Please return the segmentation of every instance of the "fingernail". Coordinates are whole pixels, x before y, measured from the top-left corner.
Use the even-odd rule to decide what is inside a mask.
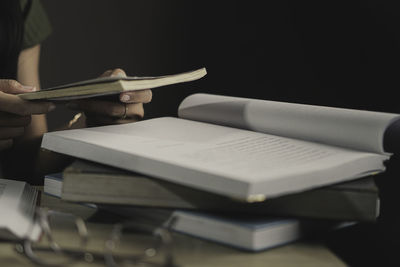
[[[122,102],[127,102],[131,99],[129,95],[125,94],[123,95],[122,96],[120,99]]]
[[[114,72],[110,75],[113,77],[119,77],[123,78],[127,76],[126,75],[124,72],[120,71],[115,71],[117,72]]]
[[[49,105],[48,112],[49,110],[49,112],[55,109],[56,107],[56,105],[52,103]]]
[[[23,90],[29,91],[33,92],[36,91],[36,87],[35,86],[31,86],[21,85]]]

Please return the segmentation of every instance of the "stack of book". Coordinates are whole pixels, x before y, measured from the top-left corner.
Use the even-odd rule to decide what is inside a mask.
[[[44,188],[45,193],[70,201],[80,203],[95,203],[96,207],[128,217],[142,216],[144,211],[151,214],[172,210],[168,218],[175,217],[180,218],[174,226],[176,231],[251,251],[257,251],[285,244],[299,239],[320,228],[322,220],[330,220],[330,224],[325,221],[322,229],[330,229],[342,224],[339,222],[374,222],[379,214],[379,201],[378,192],[372,177],[368,177],[354,181],[314,189],[299,193],[290,194],[258,202],[246,202],[209,192],[169,182],[163,180],[84,160],[76,159],[64,172],[45,175]]]
[[[205,94],[194,94],[183,100],[178,109],[178,117],[162,117],[129,124],[108,126],[45,133],[41,148],[75,157],[76,161],[60,174],[46,176],[45,190],[69,201],[96,203],[102,205],[113,205],[113,211],[142,213],[144,209],[154,211],[167,209],[177,219],[174,230],[231,245],[244,249],[256,251],[295,241],[304,236],[321,219],[340,221],[374,221],[378,215],[379,209],[378,193],[373,181],[373,175],[385,171],[384,162],[391,157],[384,147],[384,141],[387,130],[400,116],[396,114],[308,105]]]

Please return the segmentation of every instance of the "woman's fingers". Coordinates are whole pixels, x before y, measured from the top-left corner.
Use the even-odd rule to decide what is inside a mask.
[[[88,126],[98,126],[105,125],[122,124],[134,122],[140,121],[138,120],[142,119],[138,116],[133,116],[125,118],[112,117],[103,115],[96,114],[92,114],[87,112],[85,113],[86,117],[86,122]]]
[[[18,96],[16,94],[31,92],[35,90],[35,88],[31,86],[24,86],[14,80],[0,79],[0,151],[10,148],[13,144],[13,139],[24,135],[25,127],[29,125],[31,121],[31,114],[43,114],[55,109],[55,104],[48,102],[31,102],[23,100]]]
[[[144,111],[143,104],[141,103],[133,103],[127,104],[119,103],[121,106],[121,104],[124,105],[124,113],[123,117],[130,118],[138,118],[142,119],[144,116]]]
[[[26,101],[15,95],[10,94],[2,92],[0,92],[0,111],[6,112],[23,116],[35,114],[43,114],[47,113],[55,108],[54,104],[50,102],[40,101],[42,102]]]
[[[25,128],[23,127],[0,127],[0,140],[8,139],[13,138],[19,137],[23,135],[24,133]]]
[[[112,124],[119,124],[138,121],[144,117],[144,112],[143,103],[149,103],[152,99],[152,90],[141,90],[139,91],[134,91],[121,93],[118,98],[111,98],[103,97],[79,100],[68,103],[67,106],[72,109],[83,111],[86,116],[86,121],[89,126]],[[111,77],[113,76],[126,77],[126,74],[124,70],[118,68],[106,71],[99,77]]]
[[[29,92],[36,91],[36,87],[32,86],[25,86],[19,83],[18,81],[9,79],[0,79],[0,91],[5,93],[12,94],[16,94],[25,93]]]
[[[142,103],[132,103],[124,104],[126,103],[108,101],[97,99],[86,99],[84,100],[80,100],[69,104],[68,107],[78,110],[82,110],[90,116],[90,114],[94,114],[117,118],[121,118],[126,117],[126,118],[135,117],[143,118],[144,114],[144,111]]]
[[[112,76],[121,77],[125,77],[127,76],[124,70],[120,69],[121,68],[117,68],[115,69],[111,69],[106,71],[101,75],[99,76],[102,77],[114,77]]]
[[[109,77],[111,74],[113,70],[106,70],[104,73],[99,76],[100,77]]]
[[[119,97],[121,102],[128,103],[147,103],[151,102],[152,98],[152,91],[149,89],[145,90],[133,91],[121,93]]]
[[[0,112],[0,128],[1,126],[12,127],[25,127],[29,125],[31,121],[31,116],[20,116],[4,112]]]
[[[120,124],[134,122],[138,121],[143,118],[144,114],[143,103],[127,103],[129,104],[118,102],[108,101],[97,99],[86,99],[73,102],[74,105],[70,104],[69,106],[79,110],[84,111],[86,118],[86,122],[88,126],[94,126],[116,124]]]
[[[6,112],[19,115],[24,116],[35,114],[43,114],[48,112],[55,108],[54,104],[50,102],[32,102],[23,100],[15,94],[31,92],[36,90],[36,88],[32,86],[25,86],[21,84],[16,80],[4,79],[0,79],[0,111]]]

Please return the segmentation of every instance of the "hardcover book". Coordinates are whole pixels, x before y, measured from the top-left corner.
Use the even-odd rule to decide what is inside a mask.
[[[178,110],[179,117],[162,117],[129,124],[87,128],[46,133],[42,141],[42,148],[68,155],[139,173],[185,186],[250,202],[254,202],[356,179],[384,171],[385,167],[384,162],[391,157],[384,148],[384,138],[387,128],[399,118],[397,114],[337,108],[234,97],[203,94],[195,94],[184,99]]]
[[[379,202],[378,191],[372,177],[368,177],[333,185],[252,203],[241,201],[205,191],[196,189],[155,178],[83,160],[76,160],[61,173],[45,175],[44,186],[44,192],[61,198],[68,201],[89,203],[177,209],[199,211],[213,211],[221,213],[238,214],[259,214],[281,216],[311,218],[353,221],[375,221],[379,214]]]
[[[235,215],[223,215],[214,213],[176,210],[154,209],[127,207],[121,206],[100,206],[100,209],[137,221],[148,222],[154,225],[161,225],[177,232],[247,251],[255,252],[269,249],[291,243],[314,234],[328,231],[341,224],[323,221],[303,220],[292,218],[285,218],[262,215],[241,216],[237,214]]]

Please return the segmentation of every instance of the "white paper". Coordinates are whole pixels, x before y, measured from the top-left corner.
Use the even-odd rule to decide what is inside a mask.
[[[383,136],[386,129],[393,121],[400,118],[399,114],[386,113],[308,105],[262,100],[202,94],[196,94],[186,98],[179,107],[179,116],[186,119],[202,121],[235,127],[271,134],[322,143],[376,153],[385,153],[383,147]]]

